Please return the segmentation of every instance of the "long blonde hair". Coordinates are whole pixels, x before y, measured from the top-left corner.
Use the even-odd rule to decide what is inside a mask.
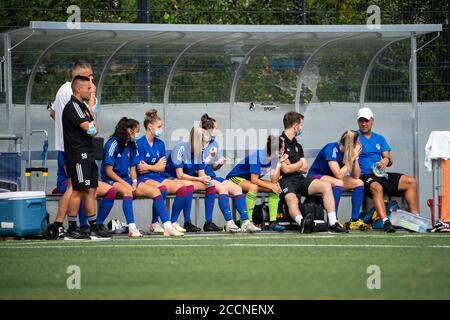
[[[344,153],[343,162],[345,166],[347,166],[349,172],[353,171],[353,164],[352,160],[354,157],[355,151],[355,147],[357,143],[359,136],[359,135],[356,131],[352,130],[347,130],[349,131],[344,132],[341,137],[340,139],[340,143],[344,148]]]
[[[190,150],[194,155],[194,159],[195,163],[201,163],[203,147],[203,140],[209,140],[209,132],[199,127],[192,127],[191,131],[190,132]]]

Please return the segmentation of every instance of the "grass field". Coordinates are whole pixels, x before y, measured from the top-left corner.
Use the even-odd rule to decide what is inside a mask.
[[[366,233],[357,232],[344,235],[328,234],[301,235],[297,233],[244,235],[213,234],[188,236],[178,239],[150,236],[137,240],[117,237],[108,241],[71,242],[65,241],[0,241],[0,299],[238,299],[450,299],[450,234],[427,234],[397,233],[393,235],[374,232]],[[66,286],[68,265],[78,265],[81,271],[81,290],[69,290]],[[367,285],[369,265],[379,265],[381,273],[381,289],[368,290]]]

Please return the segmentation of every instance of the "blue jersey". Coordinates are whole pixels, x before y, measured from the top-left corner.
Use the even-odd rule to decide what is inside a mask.
[[[203,152],[203,163],[208,156],[212,147],[216,148],[216,154],[209,164],[205,165],[205,174],[213,178],[214,177],[216,177],[216,175],[212,165],[212,163],[216,162],[219,158],[218,153],[218,144],[215,140],[211,142],[205,147],[205,148]]]
[[[340,167],[343,167],[343,160],[344,154],[340,151],[338,141],[333,143],[329,143],[322,148],[315,159],[309,170],[307,175],[310,176],[319,175],[323,175],[334,176],[329,166],[328,161],[336,161]]]
[[[233,168],[229,173],[226,178],[227,179],[234,177],[240,177],[249,180],[251,179],[251,174],[256,174],[260,177],[265,175],[270,172],[271,166],[271,162],[267,158],[267,152],[264,148],[263,150],[258,150],[246,157]]]
[[[149,165],[155,165],[161,158],[166,156],[165,143],[161,140],[157,138],[154,138],[153,144],[151,147],[145,135],[137,141],[137,145],[139,157],[138,162],[143,161]],[[161,177],[161,172],[155,172],[151,171],[143,174],[138,174],[139,178],[144,178],[153,179]]]
[[[359,156],[359,163],[361,170],[361,174],[367,174],[372,173],[372,168],[375,163],[379,162],[382,158],[382,153],[386,151],[391,151],[390,146],[382,135],[372,132],[370,139],[365,138],[358,130],[359,140],[362,146],[362,150]]]
[[[171,152],[170,157],[168,157],[166,167],[166,174],[176,178],[176,168],[182,168],[184,173],[193,176],[198,176],[197,171],[206,169],[203,162],[201,158],[195,161],[194,156],[191,152],[190,147],[188,142],[183,142],[176,145]]]
[[[116,139],[114,136],[106,142],[104,149],[104,159],[101,165],[101,179],[104,181],[110,180],[112,178],[106,175],[106,165],[109,165],[113,167],[113,171],[121,178],[125,180],[130,178],[130,167],[135,166],[139,163],[138,148],[133,149],[129,146],[125,146],[125,148],[119,153],[119,147]]]

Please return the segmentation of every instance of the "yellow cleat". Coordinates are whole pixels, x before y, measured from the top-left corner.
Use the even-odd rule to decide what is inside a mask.
[[[367,224],[364,223],[363,220],[360,219],[356,221],[352,221],[349,226],[349,229],[352,230],[358,230],[363,231],[370,230],[372,229],[371,225]]]

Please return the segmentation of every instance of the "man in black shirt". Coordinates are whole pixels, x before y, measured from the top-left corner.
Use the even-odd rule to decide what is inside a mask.
[[[70,197],[68,211],[68,217],[69,227],[67,237],[69,239],[90,239],[89,235],[81,233],[77,230],[77,215],[80,205],[81,197],[84,197],[85,211],[92,230],[97,231],[95,212],[95,203],[96,191],[98,184],[98,168],[95,162],[93,151],[93,138],[97,133],[98,128],[93,118],[93,115],[84,102],[89,100],[91,93],[91,82],[89,78],[84,76],[76,76],[72,82],[72,90],[73,94],[70,100],[64,108],[62,118],[65,158],[68,174],[72,183],[73,191]]]
[[[282,190],[280,198],[285,200],[291,217],[301,226],[301,232],[312,232],[314,227],[314,217],[311,215],[307,215],[304,220],[299,209],[299,196],[311,196],[321,194],[323,198],[324,207],[327,212],[330,230],[334,232],[346,232],[345,227],[336,219],[335,204],[331,185],[330,183],[304,176],[308,169],[308,165],[302,147],[295,138],[301,135],[304,116],[296,112],[287,112],[283,119],[284,131],[280,138],[284,141],[284,150],[288,157],[288,161],[282,162],[281,167],[282,174],[279,183]]]

